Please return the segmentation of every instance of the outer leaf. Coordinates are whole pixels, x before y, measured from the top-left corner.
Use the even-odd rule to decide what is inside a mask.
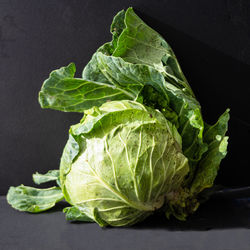
[[[191,192],[195,193],[199,193],[204,189],[212,186],[218,171],[221,160],[226,156],[227,152],[227,142],[228,138],[225,134],[227,130],[229,117],[229,108],[219,119],[215,125],[211,126],[207,125],[206,129],[204,133],[204,138],[208,145],[208,151],[204,155],[202,159],[199,163],[195,177],[191,187]]]
[[[96,81],[106,83],[123,89],[130,93],[137,98],[140,92],[144,86],[149,85],[153,86],[156,90],[164,96],[167,101],[168,99],[167,92],[165,86],[165,81],[163,76],[155,69],[147,65],[137,65],[126,62],[121,58],[111,56],[107,56],[100,52],[94,54],[91,60],[84,69],[83,74],[83,78],[87,80]]]
[[[34,183],[38,184],[39,186],[39,184],[48,182],[52,181],[56,181],[59,186],[60,186],[60,182],[59,179],[60,175],[59,170],[50,170],[45,174],[41,174],[37,172],[34,174],[32,176]]]
[[[120,19],[118,32],[113,37],[113,41],[115,41],[115,49],[112,55],[116,57],[122,57],[126,61],[138,64],[146,64],[154,67],[165,75],[169,82],[173,84],[182,89],[184,88],[190,95],[194,95],[181,69],[175,56],[173,51],[166,41],[154,30],[145,24],[134,12],[132,8],[128,8],[125,14],[124,25],[121,25],[122,21]],[[114,19],[112,26],[114,26],[118,22]],[[121,33],[121,28],[124,30]],[[116,36],[120,34],[119,38]]]
[[[108,225],[108,223],[104,220],[103,219],[100,214],[97,208],[95,207],[93,210],[93,215],[94,219],[98,224],[100,227],[104,227]]]
[[[174,198],[170,200],[166,207],[166,214],[168,218],[171,214],[172,215],[181,220],[185,219],[189,215],[196,211],[198,207],[204,196],[197,198],[198,194],[205,189],[212,187],[218,171],[221,160],[226,156],[227,152],[227,142],[228,138],[225,134],[227,130],[228,123],[229,117],[229,110],[227,110],[219,119],[215,125],[211,126],[206,124],[204,134],[204,141],[208,146],[208,150],[202,155],[202,159],[198,163],[198,165],[194,168],[195,165],[189,159],[189,164],[191,164],[191,172],[189,175],[189,179],[188,186],[192,188],[181,189],[176,193],[171,194]]]
[[[166,83],[168,91],[170,102],[170,106],[176,113],[178,117],[178,131],[182,138],[182,147],[185,157],[186,155],[191,163],[194,167],[201,158],[203,154],[207,149],[207,144],[203,141],[203,137],[204,123],[202,118],[201,109],[199,102],[194,98],[189,96],[184,93],[179,89],[168,83]]]
[[[46,189],[39,189],[31,187],[21,185],[17,187],[10,187],[10,188],[7,195],[7,200],[10,205],[14,208],[20,211],[24,211],[34,213],[38,213],[49,209],[55,206],[55,204],[63,199],[64,197],[60,188],[58,187],[54,187]]]
[[[86,215],[83,211],[76,206],[71,206],[73,207],[67,207],[63,209],[63,211],[66,215],[66,220],[75,221],[94,222],[93,221],[93,220]]]
[[[69,134],[69,138],[67,142],[63,151],[63,154],[61,158],[60,165],[60,181],[62,189],[62,191],[64,194],[66,200],[71,204],[73,204],[72,203],[66,189],[65,190],[64,180],[65,182],[65,177],[69,172],[71,168],[71,166],[73,162],[77,157],[81,149],[81,143],[77,141],[77,137],[74,137],[74,134],[73,136],[70,129]]]
[[[120,35],[125,27],[124,19],[125,17],[125,11],[123,10],[117,13],[117,14],[113,19],[113,21],[110,28],[110,32],[111,32],[113,36],[113,40],[110,42],[108,42],[101,46],[101,47],[96,51],[101,52],[106,55],[112,55],[117,45],[117,41],[118,41]]]
[[[116,49],[119,37],[123,31],[126,27],[125,22],[124,24],[125,15],[125,11],[123,10],[119,12],[118,12],[116,16],[115,16],[111,25],[110,30],[113,35],[112,46],[111,55],[115,49]]]
[[[69,112],[81,112],[94,106],[99,106],[104,102],[112,100],[133,99],[136,97],[131,93],[113,86],[98,82],[88,81],[78,78],[73,78],[75,73],[75,65],[72,63],[67,66],[59,69],[52,72],[49,78],[45,81],[39,94],[39,101],[42,108],[49,108],[62,111]]]

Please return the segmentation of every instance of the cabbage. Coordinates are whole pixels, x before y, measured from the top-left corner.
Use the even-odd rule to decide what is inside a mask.
[[[136,102],[128,101],[115,101],[103,104],[100,108],[93,108],[86,111],[86,115],[80,123],[71,127],[70,132],[70,137],[62,155],[60,170],[60,179],[64,196],[69,203],[75,206],[88,217],[98,222],[96,215],[105,223],[114,226],[121,226],[133,224],[150,214],[164,204],[166,195],[171,192],[178,191],[189,169],[187,158],[182,154],[180,137],[175,127],[158,111],[146,107]]]
[[[71,206],[64,209],[67,220],[95,222],[102,226],[125,226],[132,225],[144,219],[157,210],[164,212],[167,218],[172,216],[184,221],[188,215],[196,211],[201,201],[200,195],[205,190],[213,186],[221,161],[227,154],[227,138],[226,134],[229,117],[229,109],[224,112],[213,126],[204,122],[201,111],[201,107],[183,73],[171,47],[159,34],[148,26],[130,9],[117,13],[110,28],[114,39],[100,47],[83,70],[81,78],[74,78],[76,69],[73,63],[52,72],[43,85],[39,94],[39,102],[42,108],[48,108],[68,112],[77,112],[85,114],[80,122],[69,129],[69,138],[61,157],[60,170],[52,170],[45,174],[34,173],[33,180],[37,184],[56,180],[57,185],[48,189],[40,189],[23,186],[11,187],[7,196],[8,203],[17,210],[36,213],[49,209],[62,199],[66,200]]]

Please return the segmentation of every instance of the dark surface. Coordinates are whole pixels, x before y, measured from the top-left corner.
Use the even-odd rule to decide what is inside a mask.
[[[182,250],[249,250],[250,242],[250,201],[244,200],[232,201],[212,200],[200,207],[196,214],[191,217],[185,222],[174,220],[167,221],[163,215],[158,215],[152,216],[142,223],[130,228],[100,228],[96,223],[72,223],[65,221],[64,215],[61,211],[65,204],[61,203],[49,212],[38,214],[32,214],[22,213],[10,208],[5,200],[5,196],[0,196],[0,245],[3,250],[53,249],[84,249],[88,250],[95,249],[111,250],[115,249],[124,250],[130,249],[143,250],[161,249]]]
[[[250,65],[250,34],[249,30],[250,18],[250,2],[246,0],[238,1],[229,0],[223,1],[190,1],[150,1],[143,0],[127,1],[123,0],[101,1],[93,0],[89,1],[71,0],[38,1],[24,0],[0,0],[0,113],[1,117],[0,128],[0,194],[6,194],[8,186],[23,184],[32,185],[31,174],[37,171],[44,172],[50,169],[58,168],[60,156],[67,139],[69,126],[79,121],[81,114],[69,114],[48,110],[41,110],[37,101],[37,95],[43,81],[51,71],[67,64],[73,60],[76,64],[79,74],[97,48],[105,42],[110,40],[109,27],[113,17],[120,9],[132,6],[143,20],[163,35],[173,48],[178,58],[183,70],[202,106],[205,119],[209,122],[213,123],[227,107],[231,107],[229,154],[222,164],[222,168],[217,181],[227,186],[249,186],[249,151],[250,129],[249,103],[250,89],[249,79]]]

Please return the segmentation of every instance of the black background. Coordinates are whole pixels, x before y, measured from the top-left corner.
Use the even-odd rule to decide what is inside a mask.
[[[0,133],[0,194],[6,194],[8,186],[23,184],[32,185],[31,175],[36,171],[44,172],[50,169],[58,169],[60,156],[68,136],[67,133],[69,126],[79,121],[81,115],[41,109],[37,100],[38,92],[43,82],[51,71],[67,64],[72,61],[76,63],[79,75],[83,68],[100,45],[110,40],[109,27],[115,14],[121,9],[133,6],[136,12],[144,21],[161,34],[170,44],[174,50],[186,76],[202,106],[203,116],[207,122],[213,123],[227,107],[231,107],[229,152],[227,158],[223,161],[217,181],[227,186],[245,186],[250,184],[249,177],[250,170],[249,161],[250,122],[249,109],[250,79],[250,4],[249,0],[241,1],[228,0],[220,1],[178,1],[142,0],[130,1],[120,0],[104,1],[90,0],[86,1],[74,0],[57,0],[49,1],[35,0],[0,0]]]

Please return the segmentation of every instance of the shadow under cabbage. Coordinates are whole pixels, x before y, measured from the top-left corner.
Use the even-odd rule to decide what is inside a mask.
[[[160,229],[172,231],[202,231],[214,229],[246,228],[250,228],[250,198],[242,199],[213,199],[213,198],[208,201],[200,206],[198,210],[192,215],[188,217],[186,221],[180,221],[172,217],[169,221],[162,212],[156,212],[143,221],[133,226],[116,228],[109,227],[103,228],[106,230],[127,230]],[[55,207],[43,213],[51,213],[62,212],[63,208],[68,206],[67,202],[61,201]],[[79,226],[83,226],[85,224],[90,224],[85,222],[70,222],[70,224],[79,224]]]
[[[162,229],[177,231],[195,230],[200,231],[214,229],[246,228],[250,228],[250,198],[248,199],[229,200],[225,199],[212,199],[201,205],[197,211],[192,215],[188,217],[186,221],[179,221],[173,217],[169,220],[165,219],[164,214],[162,213],[157,213],[149,217],[144,221],[132,227],[132,228],[137,229],[151,229],[155,228]]]

